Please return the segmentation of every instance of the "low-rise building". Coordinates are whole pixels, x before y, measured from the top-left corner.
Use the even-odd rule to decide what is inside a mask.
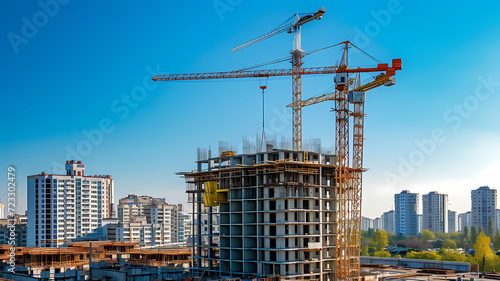
[[[14,219],[8,220],[10,219],[0,219],[0,244],[8,245],[12,245],[16,247],[27,247],[27,223],[25,219],[27,216],[15,215]]]

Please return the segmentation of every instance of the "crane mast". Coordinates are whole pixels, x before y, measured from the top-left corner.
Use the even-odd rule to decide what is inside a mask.
[[[292,51],[292,65],[294,73],[292,77],[292,102],[298,104],[292,108],[292,121],[293,127],[292,131],[293,147],[296,151],[302,150],[302,107],[296,102],[301,101],[301,82],[302,62],[302,50],[298,49]],[[298,28],[300,31],[300,25]],[[300,34],[299,32],[299,38]],[[300,38],[299,39],[300,44]]]
[[[283,27],[279,27],[263,35],[251,40],[232,49],[233,52],[240,50],[286,31],[293,34],[293,49],[291,53],[292,55],[292,103],[297,104],[292,107],[292,131],[293,149],[298,151],[302,150],[302,109],[299,103],[296,103],[301,100],[301,80],[303,51],[301,48],[301,26],[316,19],[321,19],[326,10],[324,6],[314,13],[308,14],[301,17],[297,13],[293,22]]]

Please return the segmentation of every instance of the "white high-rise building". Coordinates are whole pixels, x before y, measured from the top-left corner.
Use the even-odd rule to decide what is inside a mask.
[[[373,228],[374,230],[381,229],[382,229],[382,223],[381,218],[376,218],[372,220]]]
[[[371,228],[373,229],[373,223],[372,219],[371,219],[367,217],[362,216],[361,219],[361,230],[366,231]]]
[[[417,214],[418,228],[417,233],[421,233],[423,229],[423,215],[421,214]]]
[[[66,161],[66,175],[48,174],[43,173],[36,175],[28,176],[28,247],[55,247],[64,246],[68,240],[87,235],[102,225],[102,219],[113,217],[113,206],[114,182],[110,175],[98,176],[84,176],[85,166],[81,161]]]
[[[412,193],[408,190],[404,190],[400,193],[395,195],[395,226],[396,234],[404,236],[413,235],[419,235],[419,221],[418,217],[419,205],[419,194],[415,193]]]
[[[124,223],[132,222],[135,216],[140,216],[144,215],[144,206],[153,204],[153,198],[149,196],[128,195],[128,197],[119,200],[118,211],[118,216],[119,222]],[[164,199],[155,198],[157,202]]]
[[[470,210],[469,212],[463,213],[458,215],[458,228],[460,232],[463,232],[465,227],[467,226],[469,233],[472,225],[472,213]]]
[[[456,211],[454,211],[448,210],[448,233],[450,233],[458,231],[458,216]]]
[[[128,230],[121,225],[127,225],[128,229],[132,227],[138,229],[149,225],[149,229],[155,229],[156,234],[152,233],[150,242],[146,241],[148,236],[137,236],[133,239],[143,239],[138,241],[141,245],[150,246],[160,246],[172,243],[180,243],[185,242],[185,221],[184,208],[182,204],[175,205],[166,203],[165,198],[155,198],[148,196],[129,195],[128,197],[120,199],[118,209],[119,225],[107,227],[110,229],[114,226],[117,230],[116,235],[110,235],[113,241],[115,236],[118,241],[128,241],[124,238],[128,235],[119,235],[119,233],[123,233]]]
[[[394,210],[390,210],[392,211],[384,212],[383,215],[381,217],[382,225],[382,229],[390,233],[395,233],[395,214]]]
[[[434,191],[429,193],[422,196],[423,208],[423,212],[422,216],[423,220],[422,224],[422,228],[435,232],[441,231],[442,232],[448,232],[448,212],[447,208],[448,202],[448,195],[444,194],[440,194]]]
[[[497,204],[497,189],[491,189],[487,186],[483,186],[479,188],[471,191],[471,196],[472,226],[475,226],[478,230],[481,226],[486,235],[488,230],[488,225],[490,220],[494,223],[496,217],[495,212]]]
[[[181,242],[186,243],[188,242],[190,237],[191,237],[191,233],[192,223],[191,216],[187,214],[182,214],[184,215],[179,215],[179,238],[178,242],[181,243]]]

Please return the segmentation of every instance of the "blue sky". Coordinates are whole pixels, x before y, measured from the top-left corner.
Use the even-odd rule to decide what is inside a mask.
[[[365,162],[363,215],[374,217],[393,207],[393,194],[405,189],[422,194],[435,191],[449,194],[450,208],[462,212],[470,209],[470,190],[483,185],[497,187],[500,152],[497,105],[500,101],[500,22],[497,17],[500,5],[497,1],[486,1],[478,5],[461,5],[455,1],[269,1],[222,0],[210,1],[150,1],[145,3],[55,1],[1,2],[0,83],[3,101],[1,112],[0,165],[4,170],[0,177],[4,183],[0,198],[6,203],[7,191],[7,167],[14,164],[17,169],[18,211],[26,210],[26,176],[44,171],[57,170],[58,164],[70,159],[84,160],[88,173],[113,175],[116,183],[116,199],[132,193],[164,197],[171,203],[185,202],[184,183],[175,173],[195,169],[196,147],[216,147],[219,140],[228,141],[240,148],[243,136],[254,137],[261,129],[261,97],[258,79],[164,82],[152,82],[149,78],[156,73],[184,73],[234,70],[287,56],[292,47],[291,35],[283,34],[238,52],[230,53],[231,48],[270,30],[297,12],[313,12],[326,4],[326,12],[322,20],[306,24],[302,30],[302,49],[309,51],[349,40],[381,61],[389,62],[394,58],[403,58],[403,70],[396,75],[396,86],[369,91],[366,105]],[[291,78],[270,78],[266,92],[266,121],[281,120],[277,135],[291,137],[291,110],[283,107],[291,101]],[[334,120],[330,108],[334,105],[328,102],[303,109],[303,138],[321,138],[324,146],[334,143]],[[331,76],[303,77],[303,98],[311,97],[332,86]],[[304,67],[333,65],[342,56],[339,47],[305,57]],[[366,59],[353,53],[351,65],[366,65]],[[286,62],[273,67],[290,68]]]

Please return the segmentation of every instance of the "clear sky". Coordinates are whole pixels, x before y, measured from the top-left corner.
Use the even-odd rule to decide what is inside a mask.
[[[450,209],[462,212],[470,210],[470,191],[484,185],[499,187],[500,151],[499,111],[500,97],[500,1],[484,1],[472,5],[454,1],[259,1],[237,0],[193,1],[149,1],[143,2],[43,0],[37,1],[5,1],[1,2],[0,85],[2,97],[0,151],[0,198],[4,204],[7,200],[7,167],[15,164],[18,187],[18,211],[26,210],[26,176],[44,171],[62,173],[61,164],[70,159],[83,160],[87,167],[87,174],[111,174],[115,180],[116,200],[131,193],[165,197],[169,203],[186,202],[185,183],[173,173],[195,169],[196,147],[216,148],[219,140],[228,141],[240,149],[244,135],[253,138],[261,131],[261,98],[258,79],[164,82],[153,82],[148,78],[157,73],[185,73],[235,70],[287,56],[292,48],[292,36],[286,33],[232,54],[231,48],[270,30],[297,12],[313,12],[326,4],[326,12],[322,20],[309,23],[302,28],[302,49],[309,51],[349,40],[381,61],[389,62],[394,58],[403,58],[403,70],[396,75],[396,85],[370,91],[367,96],[365,134],[365,165],[369,170],[364,174],[363,215],[373,217],[393,208],[393,194],[405,189],[423,194],[433,191],[449,194]],[[277,135],[291,137],[291,110],[284,107],[291,101],[291,78],[270,78],[266,92],[266,122],[282,122],[274,130]],[[303,109],[303,138],[321,138],[323,146],[334,144],[334,122],[331,101]],[[303,98],[314,96],[333,85],[331,76],[303,77]],[[339,47],[305,57],[304,67],[334,65],[342,55]],[[350,62],[352,66],[366,66],[366,60],[355,53]],[[290,68],[287,62],[272,67]]]

